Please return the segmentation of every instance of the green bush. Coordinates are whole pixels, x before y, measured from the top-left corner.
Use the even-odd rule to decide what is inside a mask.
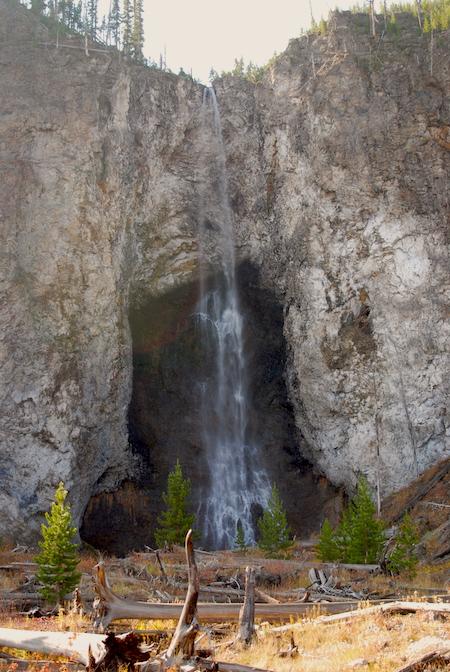
[[[191,489],[190,480],[184,478],[179,460],[177,460],[174,470],[168,474],[167,492],[162,495],[167,508],[161,515],[158,520],[159,526],[155,533],[156,544],[162,548],[165,544],[170,547],[174,544],[184,544],[186,534],[193,526],[195,516],[187,512],[187,501],[189,497]]]
[[[42,540],[38,543],[42,551],[35,559],[39,567],[36,575],[41,586],[39,591],[46,600],[57,603],[61,603],[65,595],[73,590],[77,585],[81,575],[76,569],[79,559],[77,553],[77,544],[72,541],[77,531],[72,521],[70,505],[65,503],[67,493],[62,482],[59,482],[50,511],[45,514],[46,523],[42,524],[41,528]]]
[[[399,527],[398,533],[395,539],[395,544],[393,550],[389,556],[387,562],[387,568],[391,574],[398,574],[404,571],[412,577],[416,574],[416,568],[418,563],[418,559],[415,553],[415,547],[419,540],[419,536],[417,527],[409,514],[405,514]]]
[[[258,522],[258,527],[260,535],[259,542],[259,547],[266,552],[267,556],[272,556],[289,547],[291,543],[290,532],[285,512],[276,486],[273,485],[267,508]]]

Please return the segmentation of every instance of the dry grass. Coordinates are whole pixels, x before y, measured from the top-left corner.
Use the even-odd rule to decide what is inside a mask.
[[[372,672],[390,672],[399,667],[402,662],[408,659],[407,646],[427,635],[444,638],[450,637],[450,627],[446,622],[434,620],[427,614],[416,614],[405,616],[379,614],[374,616],[338,624],[328,625],[319,624],[309,619],[286,633],[271,633],[268,628],[260,630],[257,641],[248,649],[228,650],[225,659],[280,672],[343,672],[356,667],[363,672],[368,669]],[[291,632],[299,649],[299,655],[294,658],[281,658],[280,652],[289,648]]]
[[[409,659],[408,645],[426,636],[450,638],[450,625],[447,621],[436,618],[431,614],[391,615],[382,613],[334,624],[321,624],[314,620],[320,613],[320,606],[309,618],[294,624],[291,630],[281,633],[272,632],[271,624],[264,624],[259,628],[257,641],[250,647],[219,648],[216,653],[217,659],[246,664],[280,672],[343,672],[356,668],[362,672],[391,672]],[[27,629],[71,631],[91,631],[91,624],[88,618],[72,614],[61,614],[52,618],[31,619],[5,614],[0,620],[1,626]],[[136,630],[171,630],[176,626],[175,621],[152,621],[138,620],[126,625]],[[294,658],[283,658],[278,654],[289,647],[292,634],[300,654]],[[47,657],[40,654],[26,654],[9,651],[31,661]],[[226,634],[227,640],[234,629],[230,627]]]

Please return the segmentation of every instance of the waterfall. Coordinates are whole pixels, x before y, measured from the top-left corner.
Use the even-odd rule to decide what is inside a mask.
[[[242,527],[247,544],[255,543],[254,528],[255,505],[265,506],[270,493],[270,484],[261,462],[259,448],[250,441],[248,423],[248,387],[243,332],[243,317],[240,309],[236,275],[232,212],[229,202],[225,152],[219,110],[214,89],[205,89],[202,111],[202,123],[205,141],[204,162],[200,183],[201,205],[199,234],[201,255],[201,289],[197,317],[206,361],[212,363],[201,382],[201,409],[202,439],[210,473],[209,485],[203,494],[198,516],[204,543],[213,548],[233,548],[239,522]],[[206,258],[205,249],[209,239],[220,261],[218,270],[213,271]]]

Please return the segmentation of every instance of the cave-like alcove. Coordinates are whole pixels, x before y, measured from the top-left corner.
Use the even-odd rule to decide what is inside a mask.
[[[91,499],[83,521],[82,538],[95,546],[118,554],[152,544],[158,515],[163,507],[162,494],[166,486],[168,474],[178,458],[192,484],[192,510],[197,511],[201,494],[208,482],[209,472],[202,442],[199,383],[206,368],[210,366],[201,341],[196,314],[199,300],[199,283],[193,282],[176,288],[158,296],[137,297],[131,304],[129,316],[133,347],[133,388],[128,417],[130,443],[141,464],[135,481],[123,483],[116,492],[97,495]],[[244,337],[250,397],[248,429],[251,440],[259,446],[259,453],[271,480],[278,484],[293,531],[303,536],[318,528],[322,520],[324,508],[333,509],[337,494],[324,478],[318,477],[310,464],[301,455],[302,436],[296,427],[285,384],[286,348],[283,332],[283,307],[274,294],[261,285],[258,268],[246,261],[238,264],[237,275],[241,306],[244,317]]]

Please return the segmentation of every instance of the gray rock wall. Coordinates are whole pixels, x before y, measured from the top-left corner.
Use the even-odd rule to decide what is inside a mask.
[[[283,304],[287,362],[285,374],[302,454],[334,483],[351,489],[362,472],[384,496],[450,452],[448,433],[449,328],[448,199],[450,111],[448,41],[435,40],[434,74],[430,75],[429,42],[406,25],[399,38],[388,37],[379,49],[370,43],[360,18],[338,14],[329,36],[294,40],[258,85],[230,77],[215,82],[222,116],[239,255],[259,268],[259,282]],[[50,38],[27,10],[0,0],[0,168],[1,272],[0,399],[0,531],[24,539],[34,534],[59,479],[65,480],[79,522],[91,496],[115,489],[122,480],[136,477],[142,464],[129,447],[127,420],[132,384],[132,346],[128,322],[129,307],[144,305],[149,298],[197,278],[197,182],[203,142],[199,121],[203,87],[169,74],[121,63],[116,55],[41,46]]]
[[[419,36],[413,18],[403,17],[400,36],[388,36],[380,46],[371,43],[364,31],[364,18],[345,13],[334,17],[330,36],[293,40],[262,83],[252,89],[231,78],[218,83],[219,100],[224,112],[234,196],[239,216],[242,252],[259,258],[268,283],[278,287],[285,304],[285,334],[289,350],[286,374],[297,423],[307,442],[306,453],[334,483],[352,487],[362,472],[383,496],[405,484],[450,451],[448,389],[449,369],[449,173],[450,77],[447,41],[441,39],[433,54],[433,76],[430,72],[429,38]]]

